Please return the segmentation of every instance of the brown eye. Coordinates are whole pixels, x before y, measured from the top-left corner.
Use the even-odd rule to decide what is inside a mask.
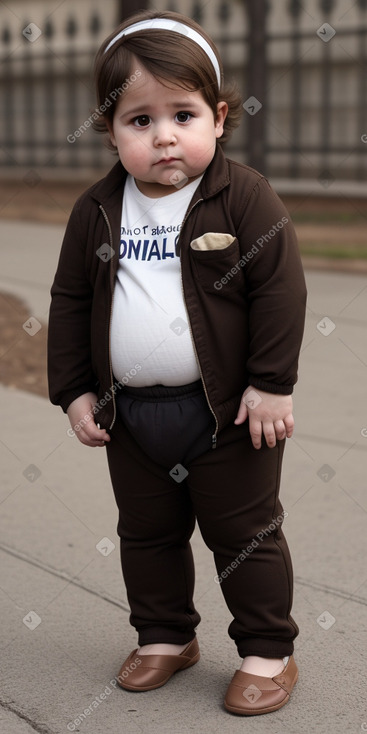
[[[140,115],[142,116],[135,117],[133,123],[134,121],[135,126],[140,127],[144,127],[150,124],[150,117],[146,115]]]
[[[187,122],[192,116],[190,113],[182,111],[181,111],[176,114],[176,118],[178,122],[183,123]]]

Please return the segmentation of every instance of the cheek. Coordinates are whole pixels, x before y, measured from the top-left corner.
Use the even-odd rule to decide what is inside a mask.
[[[134,139],[129,132],[130,131],[119,129],[115,129],[115,135],[116,143],[120,151],[128,154],[134,145]]]
[[[197,138],[193,136],[190,139],[188,145],[190,158],[196,161],[200,161],[200,164],[212,159],[214,150],[216,145],[216,140],[214,128],[206,128]]]
[[[212,117],[202,121],[202,123],[198,129],[197,141],[197,145],[201,145],[204,150],[216,139],[216,132],[215,123]]]
[[[128,171],[132,167],[136,170],[145,163],[148,151],[147,145],[142,143],[142,141],[136,138],[134,134],[129,133],[120,136],[117,140],[119,155],[121,161]]]

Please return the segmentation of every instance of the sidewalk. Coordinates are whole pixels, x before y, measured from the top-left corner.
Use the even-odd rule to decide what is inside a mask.
[[[0,731],[6,734],[67,734],[68,730],[89,734],[234,734],[250,730],[252,734],[352,734],[367,730],[367,711],[365,703],[367,573],[366,559],[367,357],[366,321],[367,305],[367,280],[359,275],[306,271],[309,295],[306,331],[300,365],[300,381],[294,392],[296,431],[285,450],[281,496],[287,516],[284,527],[293,558],[295,581],[293,615],[300,628],[295,655],[301,674],[290,703],[278,712],[250,719],[229,715],[221,704],[227,685],[240,661],[226,631],[231,619],[214,576],[217,571],[197,528],[192,541],[197,573],[195,601],[203,620],[197,631],[202,655],[199,664],[175,676],[165,687],[141,695],[117,689],[114,680],[122,661],[136,645],[135,630],[128,624],[129,611],[121,575],[116,527],[117,514],[103,450],[91,450],[67,435],[68,421],[61,411],[35,395],[0,387],[1,412],[0,453],[2,470],[0,534],[1,670]],[[20,296],[29,304],[29,314],[44,322],[48,310],[50,285],[57,262],[63,227],[2,221],[0,227],[2,261],[0,290]]]

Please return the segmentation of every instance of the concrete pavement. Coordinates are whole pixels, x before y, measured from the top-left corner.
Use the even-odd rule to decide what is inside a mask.
[[[1,414],[0,449],[2,476],[0,495],[1,510],[0,633],[1,662],[0,731],[5,734],[61,734],[73,731],[89,734],[145,734],[228,733],[250,731],[254,734],[350,734],[367,730],[366,680],[367,602],[366,538],[367,503],[366,488],[367,428],[367,341],[366,336],[367,280],[359,275],[306,271],[309,296],[306,328],[300,366],[300,381],[294,393],[296,430],[285,451],[281,497],[288,515],[284,527],[292,555],[295,575],[294,616],[301,630],[295,650],[301,676],[288,706],[271,715],[247,718],[231,716],[223,709],[222,700],[229,681],[240,661],[226,631],[231,618],[214,578],[216,567],[197,529],[192,540],[197,572],[195,601],[203,620],[197,632],[203,658],[196,666],[175,676],[165,687],[140,695],[116,689],[114,679],[123,660],[136,644],[135,632],[128,622],[129,611],[121,575],[116,531],[117,515],[103,450],[91,450],[67,435],[68,421],[61,411],[39,397],[0,386]],[[31,315],[44,322],[48,312],[50,284],[56,265],[63,227],[0,221],[2,263],[0,290],[24,297]]]

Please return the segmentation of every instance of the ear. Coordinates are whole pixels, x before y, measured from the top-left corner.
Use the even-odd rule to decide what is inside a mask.
[[[217,115],[215,121],[215,132],[216,138],[220,138],[223,135],[224,123],[228,113],[228,104],[224,101],[222,101],[217,104]]]
[[[113,125],[106,117],[105,122],[106,126],[108,130],[108,132],[111,142],[114,147],[117,147],[115,138],[113,130]]]

